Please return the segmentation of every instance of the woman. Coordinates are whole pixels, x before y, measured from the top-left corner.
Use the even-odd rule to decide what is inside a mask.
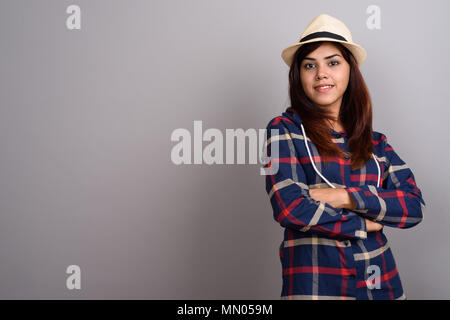
[[[282,57],[290,67],[289,76],[291,106],[280,116],[273,118],[267,126],[267,155],[271,157],[267,167],[266,186],[275,219],[285,230],[279,252],[283,273],[282,299],[406,299],[392,253],[383,231],[384,226],[406,229],[415,226],[422,220],[425,204],[412,172],[387,141],[385,134],[372,130],[372,108],[369,94],[359,68],[365,59],[366,51],[352,41],[350,32],[342,22],[328,15],[319,15],[308,25],[299,42],[283,50]]]

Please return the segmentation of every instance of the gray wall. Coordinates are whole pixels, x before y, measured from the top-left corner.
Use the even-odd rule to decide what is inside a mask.
[[[361,70],[367,82],[374,104],[374,130],[383,132],[404,161],[412,168],[427,205],[424,221],[412,230],[385,228],[409,299],[450,298],[450,269],[449,246],[450,211],[444,199],[448,194],[446,182],[449,178],[449,108],[448,101],[449,60],[449,1],[320,1],[218,0],[86,1],[33,1],[1,0],[0,5],[0,103],[0,187],[0,298],[7,299],[118,299],[278,299],[281,291],[281,267],[277,252],[283,229],[274,221],[259,164],[174,165],[170,157],[175,143],[170,138],[174,129],[185,128],[193,133],[194,120],[202,120],[204,129],[265,128],[266,123],[288,106],[288,69],[280,57],[282,48],[294,43],[311,19],[321,13],[327,13],[344,21],[352,32],[354,40],[367,49],[368,57]],[[81,6],[81,30],[68,30],[66,7],[72,4]],[[66,268],[73,263],[81,268],[81,289],[68,290]],[[366,24],[368,6],[373,4],[381,8],[381,30],[369,30]]]

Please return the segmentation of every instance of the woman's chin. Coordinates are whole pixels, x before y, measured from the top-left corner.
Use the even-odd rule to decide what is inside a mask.
[[[324,108],[329,106],[333,104],[335,100],[329,99],[331,100],[326,99],[328,100],[322,99],[317,100],[313,101],[315,104],[321,107],[325,107]]]

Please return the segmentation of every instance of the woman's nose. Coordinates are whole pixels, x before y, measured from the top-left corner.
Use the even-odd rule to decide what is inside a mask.
[[[328,76],[327,71],[325,67],[318,67],[316,76],[317,80],[319,80],[324,78],[328,78]]]

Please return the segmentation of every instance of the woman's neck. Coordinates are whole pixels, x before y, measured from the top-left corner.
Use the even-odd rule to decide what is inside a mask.
[[[332,121],[333,120],[328,120],[329,126],[334,130],[338,132],[340,131],[344,131],[344,128],[341,122],[336,120]]]

